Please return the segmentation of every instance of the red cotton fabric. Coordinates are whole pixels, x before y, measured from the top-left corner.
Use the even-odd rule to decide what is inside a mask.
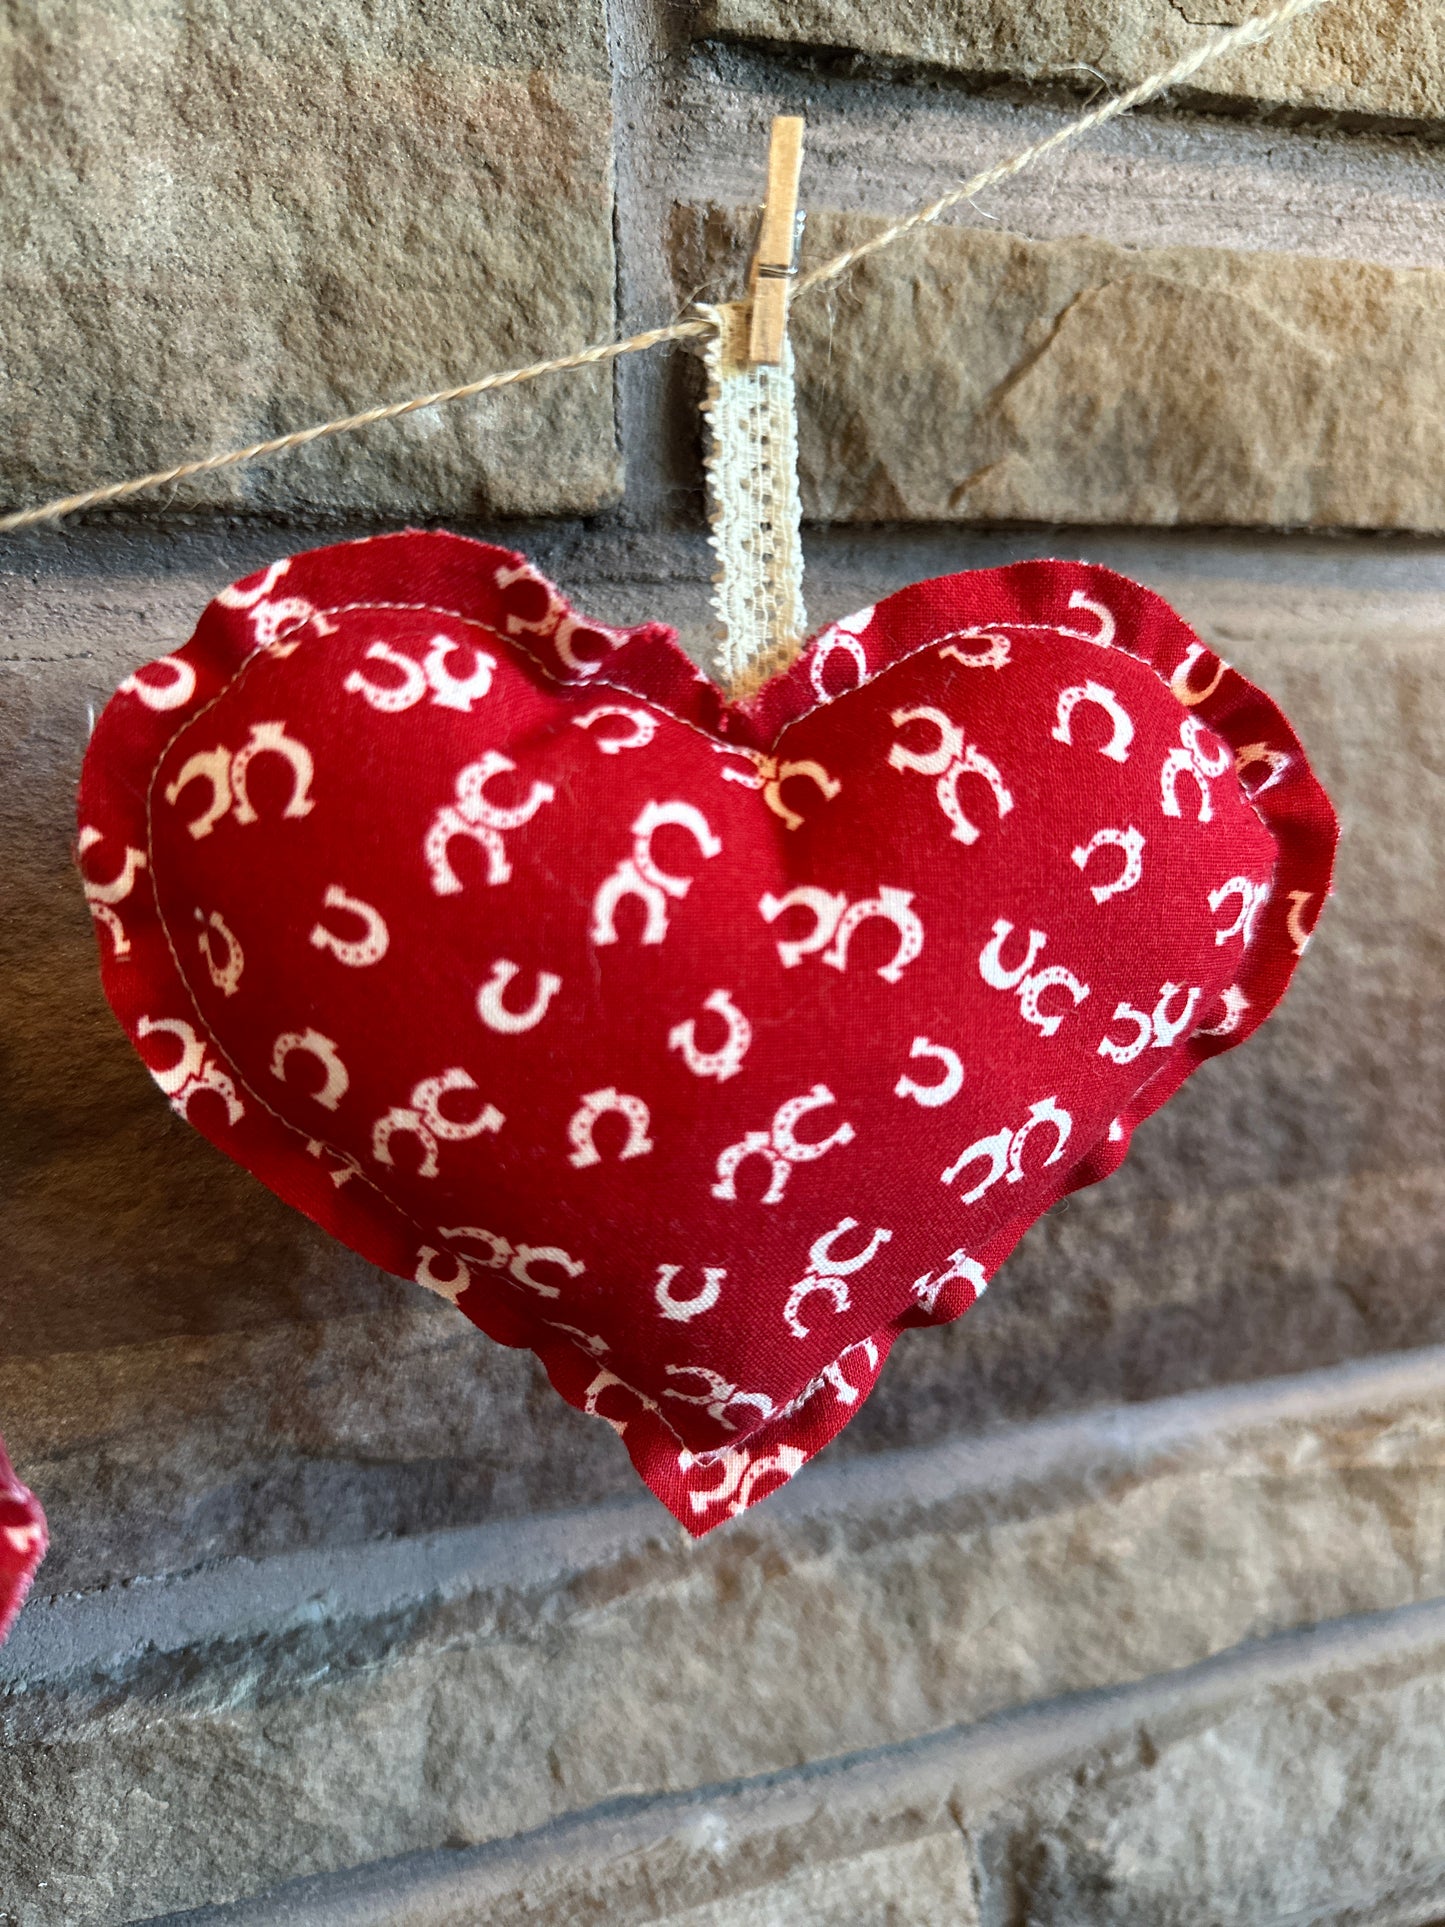
[[[46,1522],[40,1506],[29,1490],[19,1482],[0,1443],[0,1643],[5,1639],[26,1597],[47,1548]]]
[[[1336,818],[1284,717],[1154,594],[1101,567],[1044,560],[919,583],[824,631],[754,698],[731,706],[659,624],[619,630],[585,620],[521,556],[457,537],[410,532],[293,556],[218,595],[188,646],[128,676],[97,726],[81,780],[79,850],[110,1003],[172,1106],[229,1156],[372,1262],[441,1294],[498,1341],[535,1350],[564,1398],[615,1426],[645,1482],[693,1534],[704,1533],[787,1479],[860,1408],[900,1330],[958,1318],[1039,1214],[1120,1164],[1132,1130],[1205,1060],[1244,1040],[1280,999],[1329,889]]]

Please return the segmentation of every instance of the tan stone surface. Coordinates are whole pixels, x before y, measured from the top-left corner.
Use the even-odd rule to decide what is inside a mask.
[[[1,1893],[50,1892],[19,1917],[27,1927],[79,1917],[98,1926],[412,1850],[500,1839],[626,1795],[687,1792],[915,1738],[1024,1704],[1173,1671],[1281,1629],[1398,1607],[1445,1593],[1445,1381],[1439,1361],[1236,1398],[1042,1426],[932,1454],[886,1456],[815,1480],[696,1546],[649,1507],[522,1524],[484,1539],[448,1578],[427,1577],[441,1553],[403,1548],[281,1564],[276,1580],[247,1562],[98,1601],[36,1602],[0,1661]],[[222,1811],[204,1793],[220,1774],[228,1787]]]
[[[1433,401],[1445,386],[1445,273],[1283,255],[1189,248],[1127,249],[1092,240],[1041,242],[979,229],[939,229],[916,235],[860,265],[837,289],[804,295],[793,310],[800,390],[800,462],[806,515],[822,521],[1036,521],[1069,524],[1354,527],[1437,531],[1445,527],[1445,472]],[[687,209],[678,212],[678,287],[715,286],[733,273],[752,215]],[[810,214],[806,259],[819,260],[884,225],[865,216]]]
[[[884,1847],[834,1863],[808,1864],[808,1843],[800,1842],[802,1863],[764,1887],[680,1911],[646,1915],[660,1927],[817,1927],[966,1927],[977,1927],[969,1855],[960,1834],[939,1834],[900,1846]]]
[[[1077,89],[1094,76],[1128,85],[1168,66],[1203,39],[1203,27],[1235,24],[1265,8],[1251,0],[1038,0],[1026,7],[995,0],[963,5],[953,0],[706,0],[702,29],[754,39],[849,49],[912,63],[937,64],[975,75],[1062,80]],[[1195,96],[1356,117],[1427,124],[1445,119],[1445,25],[1436,7],[1411,0],[1331,0],[1266,43],[1212,62],[1192,84]]]
[[[0,490],[6,506],[146,470],[604,338],[613,330],[609,88],[600,0],[524,0],[522,5],[355,6],[344,0],[188,10],[161,0],[9,0],[0,12]],[[198,503],[384,514],[584,510],[613,497],[619,484],[609,374],[572,376],[314,447],[281,462],[200,481],[154,501],[158,511]]]

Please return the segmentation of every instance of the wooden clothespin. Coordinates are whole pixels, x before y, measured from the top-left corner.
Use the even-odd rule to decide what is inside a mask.
[[[782,359],[792,278],[796,274],[797,214],[804,122],[801,117],[780,115],[772,119],[766,193],[757,246],[750,269],[751,310],[749,336],[749,361],[754,365],[778,365]]]

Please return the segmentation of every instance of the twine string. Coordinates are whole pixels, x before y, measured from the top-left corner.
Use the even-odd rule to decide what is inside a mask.
[[[716,331],[717,320],[696,315],[635,334],[392,403],[381,404],[288,433],[114,483],[55,498],[36,507],[0,516],[0,533],[13,532],[263,458],[283,455],[312,443],[562,371],[601,364],[669,342],[706,336]],[[867,239],[811,268],[794,282],[794,298],[843,276],[862,260],[889,247],[917,229],[937,222],[949,209],[1037,164],[1051,153],[1190,78],[1215,59],[1246,45],[1259,43],[1324,0],[1277,0],[1277,4],[1238,25],[1217,29],[1177,61],[1055,130],[1051,134],[975,175]]]

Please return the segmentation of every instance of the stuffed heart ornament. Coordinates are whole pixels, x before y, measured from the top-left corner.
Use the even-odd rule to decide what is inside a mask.
[[[1200,1062],[1244,1039],[1280,999],[1330,884],[1334,813],[1281,714],[1148,591],[1099,567],[1043,561],[920,583],[825,631],[749,701],[730,705],[659,625],[620,631],[584,620],[518,555],[446,535],[408,533],[296,555],[220,594],[186,647],[127,678],[97,727],[81,781],[79,853],[111,1004],[172,1105],[216,1145],[367,1258],[448,1298],[495,1339],[535,1349],[563,1397],[615,1426],[647,1484],[695,1534],[784,1482],[858,1410],[900,1329],[957,1318],[1037,1216],[1123,1159],[1131,1132]]]

